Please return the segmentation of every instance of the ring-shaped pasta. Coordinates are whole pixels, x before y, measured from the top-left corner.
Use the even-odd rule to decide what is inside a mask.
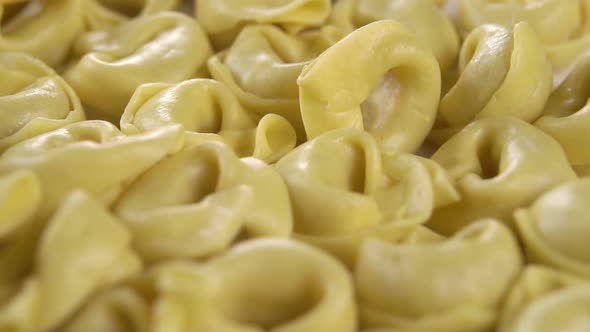
[[[185,131],[185,144],[191,145],[210,140],[222,141],[231,147],[240,157],[251,156],[270,162],[274,162],[296,146],[296,135],[295,131],[289,122],[281,116],[274,114],[267,114],[257,123],[252,119],[252,115],[242,108],[238,100],[226,86],[214,80],[208,79],[193,79],[176,84],[156,83],[142,85],[137,89],[126,108],[121,119],[121,130],[128,135],[153,130],[163,126],[174,124],[180,124]]]
[[[440,166],[429,160],[412,155],[382,155],[376,142],[368,133],[355,129],[341,129],[326,133],[301,145],[281,159],[275,166],[287,184],[293,209],[294,223],[294,238],[324,249],[333,254],[349,266],[353,266],[360,246],[367,237],[375,237],[393,241],[405,235],[415,227],[427,221],[435,207],[446,205],[459,199],[450,179]]]
[[[133,235],[134,246],[144,259],[151,262],[164,259],[179,258],[205,258],[225,250],[240,238],[268,236],[286,237],[290,235],[292,228],[291,208],[287,189],[279,174],[265,163],[254,158],[239,159],[228,147],[219,142],[209,141],[187,148],[156,164],[135,181],[120,198],[116,204],[115,211],[125,223]]]
[[[179,0],[93,0],[85,0],[84,3],[87,24],[91,30],[102,30],[110,28],[123,23],[133,17],[138,17],[150,15],[160,12],[172,10],[177,8],[179,4]]]
[[[384,152],[415,152],[423,142],[434,123],[441,86],[440,70],[436,60],[430,51],[421,47],[415,36],[399,23],[392,20],[384,20],[369,24],[356,30],[329,48],[304,69],[298,79],[301,113],[308,140],[312,139],[327,131],[339,128],[357,128],[365,130],[375,137]]]
[[[24,52],[40,59],[53,68],[59,68],[64,62],[76,37],[82,32],[84,27],[83,10],[84,1],[76,0],[30,0],[20,11],[3,20],[3,14],[11,4],[0,4],[0,22],[2,26],[0,34],[0,51],[11,51]]]
[[[95,292],[101,288],[115,283],[138,272],[141,266],[140,261],[130,248],[130,236],[122,225],[98,202],[82,191],[74,191],[65,200],[48,222],[48,226],[44,229],[34,252],[34,264],[31,272],[22,282],[22,286],[16,294],[0,308],[0,331],[53,331]]]
[[[361,319],[361,326],[365,328],[398,328],[403,331],[413,332],[424,331],[488,331],[493,325],[498,315],[498,307],[505,293],[520,270],[522,261],[517,241],[508,228],[498,221],[490,220],[481,220],[466,227],[452,237],[440,239],[417,240],[409,243],[390,243],[374,239],[367,240],[360,251],[355,270],[355,279],[359,300],[359,311]]]
[[[590,208],[587,204],[590,200],[590,179],[584,179],[560,186],[540,196],[529,208],[516,211],[514,217],[516,225],[523,242],[528,259],[534,263],[546,265],[576,274],[590,279],[590,250],[586,244],[586,240],[590,235]]]
[[[435,152],[432,158],[448,171],[462,199],[455,203],[436,209],[427,225],[444,234],[452,234],[473,221],[482,218],[496,218],[512,226],[512,214],[516,209],[528,206],[541,194],[563,183],[578,179],[559,144],[548,135],[531,125],[519,119],[504,117],[489,117],[472,123],[450,139]]]
[[[130,20],[111,29],[91,31],[77,39],[74,50],[75,56],[64,75],[65,80],[74,88],[91,118],[102,118],[118,124],[121,116],[134,91],[142,84],[155,82],[174,83],[191,78],[205,75],[205,62],[211,54],[211,49],[204,31],[194,19],[180,13],[164,12]]]
[[[531,123],[538,118],[551,92],[553,82],[552,67],[544,52],[540,51],[541,45],[531,27],[525,21],[515,25],[513,29],[497,25],[483,25],[478,27],[468,35],[462,46],[459,62],[459,76],[453,87],[442,97],[435,125],[428,140],[439,146],[472,121],[494,115],[515,117]]]
[[[230,46],[244,26],[252,24],[276,24],[283,28],[294,31],[320,26],[330,14],[331,4],[330,0],[220,0],[195,0],[196,4],[195,9],[197,19],[203,26],[217,50],[222,50]]]
[[[24,53],[16,52],[0,52],[0,75],[2,79],[0,83],[0,154],[9,147],[22,141],[37,135],[54,130],[69,124],[85,120],[85,115],[78,97],[70,86],[50,68],[41,61]]]

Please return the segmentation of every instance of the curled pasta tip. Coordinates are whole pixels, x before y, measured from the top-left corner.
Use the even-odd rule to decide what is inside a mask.
[[[196,16],[210,37],[216,49],[220,50],[229,47],[245,25],[258,23],[265,24],[276,24],[284,28],[300,30],[307,28],[320,26],[328,16],[331,8],[331,0],[282,0],[276,1],[260,0],[246,1],[224,0],[198,0],[195,5]]]
[[[26,170],[17,170],[0,177],[0,216],[3,216],[0,220],[0,247],[3,239],[9,237],[30,222],[41,202],[42,196],[41,186],[38,179],[34,173]]]
[[[180,13],[164,12],[133,19],[106,31],[92,31],[80,37],[76,44],[75,51],[76,56],[64,74],[64,78],[76,91],[89,112],[95,118],[106,119],[117,123],[136,88],[145,83],[157,82],[176,83],[203,74],[206,60],[211,54],[211,48],[204,32],[200,26],[194,19]]]
[[[355,128],[364,129],[376,139],[384,152],[414,152],[423,143],[434,122],[440,91],[440,71],[436,60],[429,51],[421,47],[414,35],[400,24],[392,20],[385,20],[372,23],[356,30],[329,48],[303,70],[298,79],[301,113],[308,139],[312,139],[327,131],[338,128]]]
[[[0,52],[0,75],[2,79],[0,83],[0,153],[12,146],[22,141],[40,134],[51,131],[72,123],[84,120],[85,115],[79,99],[71,87],[49,67],[39,60],[24,53],[16,52]]]
[[[254,158],[240,159],[226,146],[219,142],[210,141],[189,147],[158,163],[132,184],[116,205],[116,212],[128,226],[134,237],[134,244],[140,254],[148,261],[176,258],[206,258],[225,250],[241,237],[276,236],[281,237],[290,235],[292,227],[291,209],[287,189],[280,176],[266,164]]]
[[[134,0],[84,0],[86,22],[91,30],[101,30],[110,28],[123,23],[129,19],[134,17],[151,15],[159,12],[173,10],[179,6],[179,0],[142,0],[138,1]]]
[[[549,136],[528,123],[515,118],[503,117],[490,117],[474,122],[452,137],[436,151],[432,158],[448,171],[462,200],[435,210],[427,225],[444,234],[451,234],[479,218],[496,218],[512,226],[512,214],[514,210],[527,206],[541,194],[561,184],[577,178],[559,144]]]
[[[483,25],[478,27],[467,36],[462,47],[459,62],[459,77],[453,87],[442,97],[436,123],[430,135],[430,141],[437,145],[441,144],[472,121],[491,116],[509,116],[531,122],[539,117],[552,90],[552,67],[544,52],[540,52],[541,45],[529,23],[521,22],[510,28],[497,25]]]
[[[372,239],[365,242],[360,250],[355,270],[355,278],[359,299],[359,310],[362,326],[366,328],[386,327],[412,331],[431,331],[437,329],[444,331],[485,331],[492,327],[497,316],[497,308],[504,294],[519,271],[522,264],[518,245],[510,230],[497,221],[491,220],[481,220],[465,228],[451,238],[407,243],[388,243],[384,241]],[[485,283],[485,288],[479,287]],[[462,280],[458,284],[455,280]]]
[[[351,267],[354,263],[358,248],[367,237],[375,237],[394,240],[406,234],[415,226],[427,221],[436,206],[443,206],[459,199],[447,174],[434,162],[412,155],[383,156],[374,138],[367,133],[356,129],[341,129],[326,133],[298,147],[279,160],[275,167],[288,185],[293,209],[295,238],[312,244],[330,252]]]
[[[266,114],[260,121],[256,129],[255,136],[254,150],[252,156],[270,163],[276,162],[293,149],[296,145],[297,135],[296,137],[296,132],[291,123],[281,116],[276,114]]]
[[[562,185],[542,195],[528,208],[517,211],[514,216],[517,228],[524,243],[527,255],[531,262],[547,265],[590,278],[590,251],[585,244],[585,240],[590,236],[590,219],[587,213],[587,203],[590,198],[590,179],[582,179],[582,180]]]

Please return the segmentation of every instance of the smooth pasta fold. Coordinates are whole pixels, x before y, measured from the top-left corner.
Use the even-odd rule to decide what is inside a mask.
[[[209,79],[193,79],[177,84],[149,84],[140,86],[133,96],[124,113],[121,120],[121,128],[124,133],[131,134],[153,130],[171,124],[180,124],[186,131],[186,144],[190,145],[209,140],[221,141],[229,145],[240,156],[253,156],[273,163],[294,147],[296,143],[296,135],[295,131],[289,122],[281,116],[274,114],[267,114],[257,123],[252,119],[252,115],[242,108],[238,100],[227,87],[216,81]]]
[[[132,17],[137,17],[146,16],[164,11],[172,10],[178,7],[180,0],[84,0],[86,19],[88,25],[91,30],[98,30],[111,28],[117,25],[124,23]]]
[[[443,206],[459,199],[448,175],[435,162],[412,155],[382,155],[376,142],[368,133],[355,129],[342,129],[326,133],[300,146],[281,159],[275,166],[288,185],[293,209],[295,238],[305,241],[330,252],[350,266],[354,264],[359,246],[367,237],[377,237],[389,240],[396,240],[409,232],[416,226],[427,221],[435,207]]]
[[[78,97],[70,86],[50,68],[39,60],[21,52],[0,52],[0,112],[0,153],[15,144],[32,137],[85,119],[85,115]]]
[[[160,162],[141,176],[118,201],[116,208],[117,213],[127,224],[134,237],[134,244],[140,254],[149,261],[183,257],[204,258],[225,250],[241,237],[274,236],[285,237],[290,235],[292,228],[292,217],[287,189],[281,178],[270,166],[254,158],[239,159],[230,149],[221,143],[210,141],[190,147]]]
[[[355,269],[356,284],[360,303],[359,310],[363,327],[384,328],[398,328],[404,331],[488,331],[493,325],[498,314],[499,305],[504,293],[518,274],[521,266],[521,258],[517,242],[507,227],[494,220],[481,220],[466,227],[449,239],[432,238],[395,244],[373,239],[367,241],[363,244]]]
[[[417,150],[426,137],[434,122],[441,86],[440,70],[437,62],[429,50],[423,48],[414,35],[399,23],[392,20],[385,20],[372,23],[356,30],[329,48],[304,69],[298,79],[301,113],[308,140],[312,139],[327,131],[339,128],[353,128],[364,129],[375,137],[385,152],[413,152]]]
[[[496,218],[512,226],[512,212],[518,208],[526,207],[541,194],[563,183],[577,178],[559,144],[546,134],[529,124],[518,119],[505,117],[492,117],[476,121],[469,125],[442,145],[431,158],[448,171],[461,197],[460,201],[435,210],[428,226],[444,234],[454,233],[471,222],[481,218]]]
[[[204,32],[200,26],[194,19],[179,13],[164,12],[136,18],[110,29],[91,31],[82,36],[77,40],[74,50],[74,59],[64,74],[64,78],[75,89],[91,117],[105,119],[117,123],[136,88],[142,84],[155,82],[174,83],[205,74],[205,62],[211,54],[211,48]]]

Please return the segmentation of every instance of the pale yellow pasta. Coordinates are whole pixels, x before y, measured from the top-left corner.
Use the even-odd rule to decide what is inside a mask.
[[[356,286],[359,299],[359,309],[362,326],[378,328],[392,327],[411,332],[435,331],[462,332],[488,331],[492,328],[498,313],[500,301],[521,268],[521,258],[517,242],[508,228],[495,220],[481,220],[468,226],[450,238],[405,244],[401,243],[396,244],[374,239],[368,240],[362,246],[355,269]]]
[[[244,26],[255,23],[268,23],[276,24],[288,29],[302,30],[306,28],[320,26],[328,16],[331,8],[331,0],[200,0],[196,1],[196,16],[210,37],[216,49],[220,50],[229,47]]]
[[[434,208],[456,201],[458,197],[449,177],[437,163],[412,155],[382,155],[376,142],[368,133],[355,129],[341,129],[326,133],[300,146],[281,159],[275,166],[288,185],[293,209],[295,238],[312,244],[330,252],[350,266],[354,264],[360,244],[368,237],[377,237],[389,240],[395,240],[410,232],[414,227],[428,220]]]
[[[588,309],[590,305],[590,284],[575,277],[559,271],[538,266],[532,265],[524,270],[511,288],[504,303],[503,311],[497,327],[497,332],[551,332],[555,331],[572,332],[586,332],[590,326],[588,319]]]
[[[345,268],[327,254],[302,244],[290,240],[267,239],[250,241],[239,245],[215,259],[202,265],[186,262],[169,263],[157,267],[143,277],[144,281],[139,286],[108,290],[78,314],[63,331],[68,332],[97,332],[101,331],[118,332],[128,331],[137,332],[148,330],[152,331],[249,332],[294,332],[327,331],[356,332],[356,309],[351,279]]]
[[[543,43],[543,48],[547,53],[556,70],[561,69],[572,63],[580,54],[590,47],[590,0],[535,0],[531,1],[511,0],[460,0],[460,20],[462,28],[465,32],[470,31],[482,24],[493,23],[511,26],[521,21],[527,21],[538,34]]]
[[[515,25],[513,29],[497,25],[483,25],[478,27],[468,35],[462,46],[459,61],[459,77],[455,84],[442,98],[434,128],[429,137],[432,142],[439,145],[472,121],[494,115],[512,116],[530,122],[538,118],[551,92],[553,80],[551,64],[543,51],[535,33],[527,23],[522,22]]]
[[[180,0],[84,0],[86,20],[88,25],[92,30],[97,29],[106,29],[123,23],[131,17],[146,16],[163,11],[172,10],[178,7]]]
[[[329,26],[296,35],[291,35],[272,25],[252,25],[244,28],[230,48],[211,57],[208,61],[208,68],[213,78],[225,84],[238,98],[245,108],[261,117],[270,113],[278,114],[290,121],[297,131],[298,142],[305,142],[305,133],[299,107],[299,93],[296,81],[305,66],[327,48],[344,36],[344,30]]]
[[[461,197],[460,201],[435,210],[428,226],[444,234],[452,234],[476,219],[488,217],[496,218],[512,226],[511,216],[515,209],[527,206],[542,193],[566,182],[577,178],[559,144],[546,134],[524,121],[506,117],[491,117],[474,122],[450,139],[431,157],[448,171]]]
[[[179,137],[182,133],[179,127],[164,127],[152,132],[133,136],[124,136],[114,125],[103,121],[94,120],[80,122],[43,134],[22,142],[8,149],[0,158],[0,174],[17,170],[31,170],[38,176],[45,196],[38,216],[48,216],[73,189],[80,189],[94,195],[107,204],[112,203],[129,182],[174,150],[179,143]]]
[[[181,124],[186,133],[186,144],[190,145],[209,140],[221,141],[229,145],[240,156],[253,156],[269,162],[274,162],[295,147],[297,134],[289,122],[281,116],[274,114],[267,114],[257,123],[253,119],[253,115],[246,111],[240,104],[238,100],[226,86],[214,80],[208,79],[193,79],[176,84],[156,83],[143,85],[138,88],[126,108],[121,120],[121,128],[124,133],[131,134],[153,130],[171,124]]]
[[[52,331],[65,321],[90,296],[99,289],[114,283],[139,271],[141,263],[129,247],[130,236],[120,223],[115,219],[96,201],[84,192],[74,191],[65,200],[59,209],[49,221],[48,226],[43,232],[35,251],[34,263],[31,274],[22,281],[22,285],[16,294],[0,307],[0,331]]]
[[[440,70],[437,62],[429,50],[424,49],[416,39],[414,35],[400,24],[392,20],[385,20],[372,23],[356,30],[329,48],[303,70],[298,79],[301,113],[308,140],[312,139],[327,131],[339,128],[355,128],[364,129],[375,137],[385,152],[415,152],[424,141],[434,122],[441,87]]]
[[[74,88],[87,110],[92,116],[118,123],[126,105],[137,87],[144,83],[159,82],[174,83],[204,74],[206,60],[211,54],[211,49],[204,31],[194,19],[179,13],[165,12],[133,19],[111,29],[91,31],[79,38],[74,48],[75,58],[64,74],[64,78]]]
[[[585,142],[590,126],[590,107],[588,103],[590,96],[590,55],[584,55],[566,78],[552,94],[548,100],[541,117],[533,124],[550,135],[559,142],[566,153],[571,164],[580,176],[590,176],[590,153]]]
[[[239,159],[228,147],[219,142],[203,142],[181,151],[155,165],[132,184],[116,205],[117,214],[124,220],[134,237],[134,245],[143,258],[150,261],[182,257],[208,257],[228,248],[240,237],[277,236],[285,237],[290,235],[292,228],[291,209],[287,189],[281,178],[270,166],[254,158]]]
[[[17,7],[18,12],[12,14],[7,19],[3,15],[5,11],[10,11],[10,6],[18,6],[18,4],[6,4],[0,3],[0,22],[2,26],[0,34],[0,51],[16,51],[28,53],[42,60],[54,68],[60,67],[68,55],[72,44],[77,35],[82,32],[84,27],[83,10],[83,1],[79,0],[29,0],[24,8]]]
[[[544,264],[580,275],[590,279],[590,249],[586,243],[590,233],[590,179],[582,179],[559,187],[541,196],[527,209],[523,209],[516,212],[514,218],[525,248],[529,260],[535,263]]]
[[[85,115],[78,97],[70,86],[50,68],[41,61],[24,53],[16,52],[0,52],[0,153],[13,145],[31,137],[59,128],[68,124],[84,120]]]
[[[459,37],[451,21],[444,12],[433,0],[340,0],[335,3],[330,19],[331,23],[351,31],[375,21],[386,19],[393,19],[398,21],[415,33],[418,41],[422,42],[425,47],[431,49],[443,71],[449,70],[455,64],[459,50]]]

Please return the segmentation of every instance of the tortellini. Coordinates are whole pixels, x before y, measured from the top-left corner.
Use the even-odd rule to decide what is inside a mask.
[[[588,316],[590,304],[590,284],[568,274],[554,270],[532,265],[525,269],[514,284],[508,295],[504,305],[504,309],[499,322],[497,332],[550,332],[554,331],[573,332],[580,332],[587,331],[589,327]]]
[[[91,31],[79,38],[74,47],[75,58],[64,73],[64,78],[75,90],[89,113],[93,117],[112,121],[117,123],[136,88],[144,83],[160,82],[175,83],[197,76],[203,76],[206,72],[205,63],[212,51],[204,31],[194,19],[179,13],[163,12],[130,20],[111,29]]]
[[[430,48],[438,61],[443,71],[449,70],[455,63],[459,50],[459,38],[451,21],[444,13],[432,0],[339,0],[335,4],[330,20],[334,25],[343,27],[351,31],[357,28],[378,20],[389,19],[397,20],[416,34],[418,40],[423,43],[425,48]]]
[[[590,96],[590,55],[584,55],[576,65],[573,70],[555,91],[551,95],[540,118],[533,123],[537,127],[550,135],[559,142],[566,153],[571,164],[580,176],[590,176],[590,151],[584,142],[590,129],[590,107],[588,103]]]
[[[48,226],[43,232],[35,252],[34,264],[31,275],[25,279],[19,291],[9,300],[0,307],[0,331],[53,331],[95,292],[101,288],[115,283],[139,271],[141,264],[139,260],[129,247],[130,237],[125,228],[96,201],[84,192],[74,191],[64,201],[60,208],[49,221]]]
[[[355,269],[356,284],[360,303],[359,308],[362,326],[367,327],[382,328],[386,327],[399,328],[404,331],[488,331],[493,325],[498,314],[498,307],[504,294],[521,268],[521,258],[517,242],[508,228],[495,220],[481,220],[466,227],[449,239],[437,239],[433,236],[428,239],[396,244],[374,239],[368,240],[362,246]]]
[[[395,240],[410,232],[414,227],[428,220],[434,208],[457,201],[458,196],[447,174],[434,162],[412,155],[382,155],[376,142],[368,133],[355,129],[341,129],[324,134],[300,146],[281,159],[275,166],[288,184],[293,209],[295,238],[311,243],[334,254],[349,266],[353,265],[359,247],[367,237],[377,237],[389,240]]]
[[[364,129],[375,137],[385,152],[415,152],[423,142],[433,125],[441,87],[440,69],[436,60],[430,51],[423,48],[412,33],[395,21],[384,20],[369,24],[353,32],[326,50],[304,69],[298,79],[301,113],[308,140],[330,130],[340,128],[355,128]]]
[[[0,153],[15,144],[32,137],[58,128],[68,124],[84,120],[85,116],[80,101],[70,86],[50,68],[41,61],[23,53],[15,52],[0,52],[0,112]]]
[[[210,36],[212,41],[217,49],[223,49],[229,46],[246,23],[271,23],[278,24],[287,29],[298,30],[321,25],[330,13],[331,5],[331,0],[204,0],[196,0],[196,16]]]
[[[590,235],[590,218],[588,202],[590,202],[590,179],[585,179],[561,186],[543,195],[534,202],[530,208],[517,211],[515,215],[515,221],[524,243],[528,258],[533,262],[547,265],[584,276],[590,280],[590,249],[586,243]]]
[[[428,225],[443,234],[454,233],[473,221],[482,218],[497,218],[512,226],[512,213],[515,209],[527,206],[542,193],[577,177],[559,144],[546,134],[527,123],[515,118],[501,117],[491,117],[474,122],[450,139],[435,152],[432,159],[444,167],[453,179],[455,185],[461,196],[461,201],[436,209]]]
[[[0,51],[16,51],[28,53],[42,60],[54,68],[60,67],[64,62],[76,37],[83,31],[84,25],[83,13],[85,0],[22,0],[27,3],[24,8],[16,7],[20,4],[6,4],[0,1],[0,22],[2,26],[0,34]],[[18,11],[14,13],[10,13],[11,6],[15,6]],[[7,19],[6,14],[11,14]]]
[[[525,21],[531,24],[542,40],[548,55],[556,69],[561,69],[572,63],[581,53],[590,47],[590,0],[584,0],[536,0],[532,1],[510,0],[460,0],[460,21],[464,31],[470,31],[481,24],[493,23],[511,26],[521,21]]]
[[[145,16],[163,11],[175,9],[179,4],[179,0],[84,0],[87,23],[92,30],[97,29],[106,29],[123,23],[131,17],[138,16]]]
[[[143,258],[149,261],[181,257],[208,257],[229,247],[238,237],[273,236],[289,236],[292,229],[292,217],[287,188],[279,175],[269,166],[254,158],[240,159],[220,142],[205,142],[179,152],[155,165],[132,184],[116,205],[116,212],[126,223],[134,236],[134,245]]]
[[[128,331],[144,331],[146,326],[152,326],[154,331],[202,331],[261,332],[265,331],[290,332],[329,331],[356,332],[356,308],[351,278],[345,268],[328,255],[308,246],[290,240],[264,239],[241,244],[222,255],[202,265],[186,262],[170,263],[155,267],[138,286],[110,290],[99,296],[77,315],[63,331],[69,332]]]
[[[472,121],[494,115],[512,116],[530,122],[538,118],[551,92],[553,82],[552,67],[544,52],[539,51],[541,47],[535,33],[529,25],[523,22],[515,25],[513,29],[497,25],[481,25],[468,35],[462,46],[459,62],[459,77],[455,84],[442,98],[434,130],[430,133],[430,141],[439,145]]]
[[[230,145],[239,156],[253,156],[271,162],[276,161],[296,145],[296,135],[295,131],[289,122],[281,116],[274,114],[267,114],[256,124],[251,115],[244,110],[237,99],[226,86],[214,80],[208,79],[193,79],[177,84],[147,84],[139,87],[125,110],[121,120],[121,128],[124,133],[131,134],[153,130],[171,124],[181,124],[185,130],[187,144],[194,144],[209,140],[218,140]]]

